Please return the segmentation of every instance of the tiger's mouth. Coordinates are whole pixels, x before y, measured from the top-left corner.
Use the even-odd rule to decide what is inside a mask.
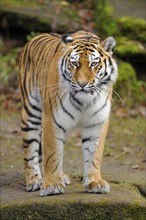
[[[72,90],[71,95],[72,95],[78,99],[84,101],[82,100],[86,101],[84,102],[91,101],[96,98],[98,97],[100,92],[98,88],[92,84],[87,83],[81,84],[77,83],[73,83],[72,86]]]
[[[76,83],[78,82],[74,82],[70,85],[72,86],[72,90],[76,92],[76,93],[80,92],[78,93],[88,93],[93,94],[96,90],[97,92],[97,89],[95,85],[88,83],[78,83],[80,82]]]

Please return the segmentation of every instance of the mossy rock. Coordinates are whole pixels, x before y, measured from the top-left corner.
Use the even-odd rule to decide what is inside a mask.
[[[131,17],[124,17],[117,19],[117,24],[119,31],[120,35],[125,36],[132,40],[133,39],[134,41],[138,41],[142,43],[146,43],[146,21],[142,19],[138,19]]]
[[[116,91],[118,91],[118,92],[122,98],[123,102],[129,107],[134,107],[132,106],[136,103],[143,103],[144,99],[144,97],[139,95],[139,94],[143,94],[146,87],[146,83],[137,79],[136,73],[133,67],[129,62],[119,61],[118,64],[118,73],[119,71],[118,79],[115,85]],[[119,101],[121,102],[120,99]]]
[[[27,32],[35,31],[38,32],[56,32],[61,33],[69,31],[73,31],[79,29],[80,29],[80,20],[76,10],[75,9],[70,7],[70,4],[66,2],[66,4],[61,1],[49,1],[45,3],[41,4],[41,1],[31,1],[33,2],[26,0],[27,1],[7,0],[1,0],[1,5],[0,18],[2,21],[0,26],[5,29],[6,27],[3,26],[4,22],[10,29],[12,28],[26,31]]]
[[[129,60],[133,60],[137,59],[135,60],[141,59],[145,60],[146,56],[146,53],[145,46],[139,42],[137,41],[127,39],[129,38],[124,37],[121,37],[117,38],[117,47],[115,49],[115,53],[118,57]]]
[[[122,61],[119,61],[118,64],[118,71],[119,73],[118,78],[118,82],[125,81],[134,82],[136,79],[136,73],[134,69],[130,63]]]
[[[44,203],[40,204],[34,203],[34,204],[23,206],[11,207],[3,209],[1,213],[1,220],[55,220],[76,220],[74,219],[83,220],[98,220],[96,219],[105,220],[121,219],[138,220],[145,220],[146,211],[144,207],[142,208],[136,207],[132,207],[128,205],[120,205],[118,206],[114,205],[108,206],[110,205],[104,205],[106,206],[101,205],[84,203],[66,203],[50,205],[49,203]]]
[[[50,219],[54,220],[72,220],[76,219],[81,220],[94,220],[98,219],[103,220],[123,219],[127,219],[138,220],[136,219],[144,220],[146,212],[145,207],[145,201],[139,192],[137,188],[130,184],[122,183],[111,183],[111,192],[108,194],[99,194],[85,193],[83,189],[82,183],[78,180],[74,179],[72,185],[68,187],[63,195],[50,196],[46,197],[40,197],[39,192],[29,193],[19,189],[18,189],[17,195],[13,194],[8,202],[2,202],[1,211],[1,219],[4,220],[27,220],[31,219],[40,220],[46,220]],[[7,186],[4,190],[8,190]]]

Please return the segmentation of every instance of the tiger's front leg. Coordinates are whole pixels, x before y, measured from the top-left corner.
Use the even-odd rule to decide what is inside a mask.
[[[84,164],[84,185],[86,189],[88,192],[97,193],[107,193],[110,191],[110,187],[107,181],[103,180],[101,176],[101,167],[102,157],[104,146],[105,139],[108,127],[108,122],[104,122],[104,124],[103,125],[93,126],[88,126],[83,128],[82,137],[83,148]]]
[[[49,112],[48,114],[44,114],[43,119],[43,123],[42,140],[43,144],[42,148],[43,152],[43,180],[40,193],[41,196],[60,194],[64,192],[64,189],[67,184],[70,184],[70,180],[68,176],[63,173],[63,168],[62,170],[63,162],[63,155],[64,141],[65,131],[62,126],[58,124],[55,118],[53,118],[53,114],[52,112],[52,117],[50,113]]]

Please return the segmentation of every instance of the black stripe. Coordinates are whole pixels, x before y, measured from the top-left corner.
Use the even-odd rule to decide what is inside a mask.
[[[34,142],[40,143],[39,142],[37,139],[32,139],[28,140],[24,139],[23,140],[24,143],[29,145],[30,144]]]
[[[35,105],[32,104],[28,98],[30,106],[35,110],[41,112],[42,113],[41,109],[40,109]]]
[[[73,101],[71,95],[70,97],[70,101],[71,103],[76,109],[77,110],[81,112],[82,110],[77,106],[76,105]]]
[[[65,134],[66,132],[66,131],[63,127],[63,126],[59,124],[55,118],[54,114],[53,113],[51,102],[50,98],[49,97],[50,107],[51,111],[54,122],[58,128],[62,129]]]
[[[97,169],[99,168],[95,165],[94,161],[92,161],[92,164],[96,170]]]
[[[63,69],[63,67],[65,64],[65,57],[63,57],[61,64],[61,70],[63,78],[69,82],[71,82],[71,79],[69,79],[68,75],[66,71],[66,70]]]
[[[41,157],[42,153],[42,145],[40,141],[39,148],[39,154]]]
[[[34,54],[38,52],[39,48],[41,51],[39,51],[38,55],[39,53],[39,57],[41,57],[41,55],[43,51],[43,50],[47,45],[50,40],[50,38],[49,40],[47,35],[46,37],[43,37],[47,39],[41,39],[40,43],[39,41],[37,41],[38,45],[35,46],[34,44],[34,48],[33,52]],[[41,43],[42,43],[42,44],[41,45]]]
[[[24,94],[24,93],[21,82],[20,80],[20,88],[23,99],[24,100],[25,99]]]
[[[89,148],[89,147],[82,149],[86,151],[87,151],[91,154],[92,153]]]
[[[63,104],[61,99],[60,98],[58,94],[58,96],[59,100],[63,111],[72,119],[74,120],[74,116],[69,112],[67,111]]]
[[[93,141],[97,139],[97,137],[91,136],[90,137],[84,138],[82,139],[82,143],[88,142],[89,141]]]
[[[53,118],[54,122],[58,128],[62,129],[65,134],[66,132],[66,130],[62,127],[63,126],[59,124],[56,120],[53,114]]]
[[[26,128],[22,127],[21,130],[27,132],[31,131],[38,130],[38,128],[36,128],[24,127]]]
[[[28,115],[31,117],[41,120],[41,117],[35,115],[30,112],[27,107],[25,103],[24,104],[24,108]]]
[[[29,145],[27,145],[23,144],[23,147],[24,149],[29,148]]]
[[[89,163],[91,161],[87,160],[85,161],[83,162],[85,163]]]
[[[63,145],[65,143],[63,138],[56,137],[57,140],[63,142]]]
[[[110,66],[112,66],[112,62],[111,58],[109,58],[109,62]]]
[[[94,52],[96,51],[90,48],[86,47],[88,51],[89,50],[90,52]],[[93,53],[92,56],[95,56]]]
[[[56,171],[59,165],[60,161],[59,160],[55,168],[52,172],[53,173]]]
[[[92,47],[96,50],[97,50],[97,46],[96,48],[94,44],[91,44]],[[97,44],[96,43],[96,45],[97,45]]]
[[[38,50],[38,48],[42,42],[44,42],[49,39],[47,38],[50,37],[46,35],[44,36],[45,35],[41,36],[38,38],[34,40],[33,41],[31,44],[30,50],[32,46],[33,48],[33,53],[35,54]],[[46,38],[46,39],[45,40],[45,38]]]
[[[39,156],[34,156],[28,159],[26,158],[23,159],[28,162],[30,162],[28,161],[33,160],[37,157]]]
[[[29,126],[28,125],[23,119],[22,117],[21,121],[25,126]]]
[[[67,75],[65,70],[63,71],[62,69],[62,75],[65,80],[69,82],[71,82],[71,80],[65,75]]]
[[[87,129],[98,126],[99,125],[103,124],[104,121],[100,122],[86,126],[83,127],[86,129]]]
[[[94,116],[106,107],[108,99],[108,95],[107,97],[104,104],[95,112],[91,115]]]
[[[99,53],[102,58],[104,56],[101,51],[98,50]]]
[[[107,71],[106,71],[108,66],[107,63],[107,59],[105,59],[104,62],[105,66],[105,70],[104,77],[103,78],[107,76],[108,75]]]
[[[47,158],[45,166],[47,166],[48,163],[51,158],[55,155],[56,151],[53,153]]]
[[[33,121],[29,119],[30,120],[26,120],[29,122],[34,125],[41,125],[41,122]]]
[[[60,45],[61,41],[59,41],[55,49],[54,53],[55,55]]]
[[[83,104],[76,98],[74,94],[71,94],[71,96],[74,102],[76,102],[78,105],[83,106]]]
[[[110,80],[111,82],[111,79],[110,74],[107,79],[106,79],[102,82],[100,82],[100,87],[102,85],[106,85]]]

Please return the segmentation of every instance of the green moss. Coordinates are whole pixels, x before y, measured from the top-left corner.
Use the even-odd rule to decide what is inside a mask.
[[[146,83],[139,80],[137,80],[135,71],[131,64],[127,62],[119,61],[118,66],[118,70],[119,74],[117,82],[115,86],[116,91],[118,91],[124,102],[127,106],[131,107],[136,104],[138,103],[142,103],[145,101],[145,97],[143,95],[141,96],[138,94],[144,94],[144,91],[146,87]]]
[[[129,38],[124,37],[120,37],[118,38],[117,39],[117,46],[114,51],[117,56],[124,58],[129,57],[129,58],[133,56],[142,56],[142,54],[145,58],[146,54],[145,47],[140,43],[137,41],[127,39]]]
[[[103,220],[108,219],[106,220],[121,219],[127,219],[138,220],[136,219],[144,220],[145,218],[146,211],[144,207],[142,208],[135,206],[132,207],[128,205],[108,205],[104,206],[104,205],[89,204],[85,202],[86,203],[71,203],[67,204],[61,203],[52,205],[46,204],[48,203],[40,204],[35,203],[32,205],[23,205],[16,207],[6,207],[1,210],[1,213],[2,219],[17,220],[21,219],[22,220],[27,220],[31,219],[40,220],[46,219],[46,220],[50,219],[60,220],[64,219],[65,220],[72,220],[76,219],[81,220],[93,220],[98,219]]]
[[[113,12],[113,9],[109,3],[109,1],[105,0],[98,0],[98,4],[97,5],[97,0],[93,0],[93,1],[94,19],[96,28],[100,34],[101,36],[106,37],[108,35],[112,35],[117,32],[117,27],[116,22],[113,18],[112,16]]]
[[[130,39],[137,40],[141,42],[146,43],[146,21],[142,19],[138,19],[131,17],[122,17],[117,20],[117,24],[119,31],[120,36],[125,36],[129,38]]]
[[[20,7],[24,7],[22,6],[26,7],[28,6],[31,7],[36,8],[38,4],[34,1],[24,0],[19,1],[21,0],[1,0],[1,7],[12,7],[16,9]]]
[[[131,82],[131,81],[135,81],[136,79],[136,75],[135,71],[130,63],[125,62],[121,62],[118,64],[119,74],[118,81],[127,81],[127,80]]]
[[[1,56],[0,68],[1,76],[1,83],[6,86],[10,85],[16,87],[18,86],[17,75],[18,77],[18,61],[19,49],[12,49],[10,53]]]

